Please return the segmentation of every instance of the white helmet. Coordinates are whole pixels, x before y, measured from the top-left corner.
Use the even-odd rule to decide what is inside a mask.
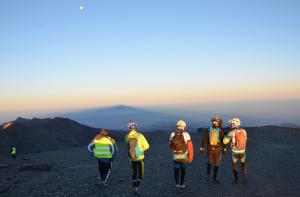
[[[234,118],[228,121],[228,122],[234,125],[233,126],[233,127],[238,128],[241,124],[241,122],[239,118]]]
[[[177,127],[182,127],[186,128],[186,124],[185,121],[181,120],[180,119],[177,123]]]
[[[131,120],[128,122],[128,128],[131,129],[136,129],[138,125],[135,121]]]

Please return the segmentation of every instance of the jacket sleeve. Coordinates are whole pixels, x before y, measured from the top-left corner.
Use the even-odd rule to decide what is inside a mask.
[[[118,147],[115,141],[113,139],[113,143],[116,153],[118,151]]]
[[[225,135],[224,136],[224,132],[223,129],[220,129],[220,137],[219,135],[220,140],[221,144],[220,142],[222,148],[226,147],[227,146],[223,143],[223,139]]]
[[[110,147],[110,148],[112,155],[112,161],[114,161],[116,157],[117,153],[117,148],[115,143],[111,142]]]
[[[92,153],[95,146],[93,142],[91,142],[88,146],[88,150],[91,154]]]
[[[144,151],[148,150],[150,146],[149,145],[149,144],[144,136],[145,135],[140,134],[140,137],[139,137],[141,141],[142,151]]]
[[[201,147],[202,148],[206,147],[205,146],[208,142],[208,136],[209,130],[208,129],[206,130],[205,131],[202,136]]]
[[[245,129],[242,129],[242,130],[244,133],[246,137],[246,141],[247,139],[247,133]]]
[[[169,146],[172,150],[172,141],[175,134],[173,131],[170,136],[169,142]]]
[[[194,150],[192,140],[191,140],[187,142],[188,154],[188,161],[190,164],[193,160],[194,154]]]

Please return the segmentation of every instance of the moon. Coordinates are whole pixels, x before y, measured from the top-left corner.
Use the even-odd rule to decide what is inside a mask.
[[[79,8],[80,10],[84,10],[86,8],[84,6],[80,6]]]

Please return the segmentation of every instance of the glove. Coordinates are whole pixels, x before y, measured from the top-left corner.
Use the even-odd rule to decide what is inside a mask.
[[[204,147],[200,147],[200,151],[203,156],[205,150]]]
[[[189,156],[188,159],[188,163],[192,163],[193,159],[193,157]]]

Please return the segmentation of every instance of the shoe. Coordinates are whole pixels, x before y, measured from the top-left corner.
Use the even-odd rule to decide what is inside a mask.
[[[182,189],[185,189],[186,187],[186,185],[184,184],[178,186]]]
[[[108,183],[104,181],[101,181],[101,184],[104,186],[108,186]]]

